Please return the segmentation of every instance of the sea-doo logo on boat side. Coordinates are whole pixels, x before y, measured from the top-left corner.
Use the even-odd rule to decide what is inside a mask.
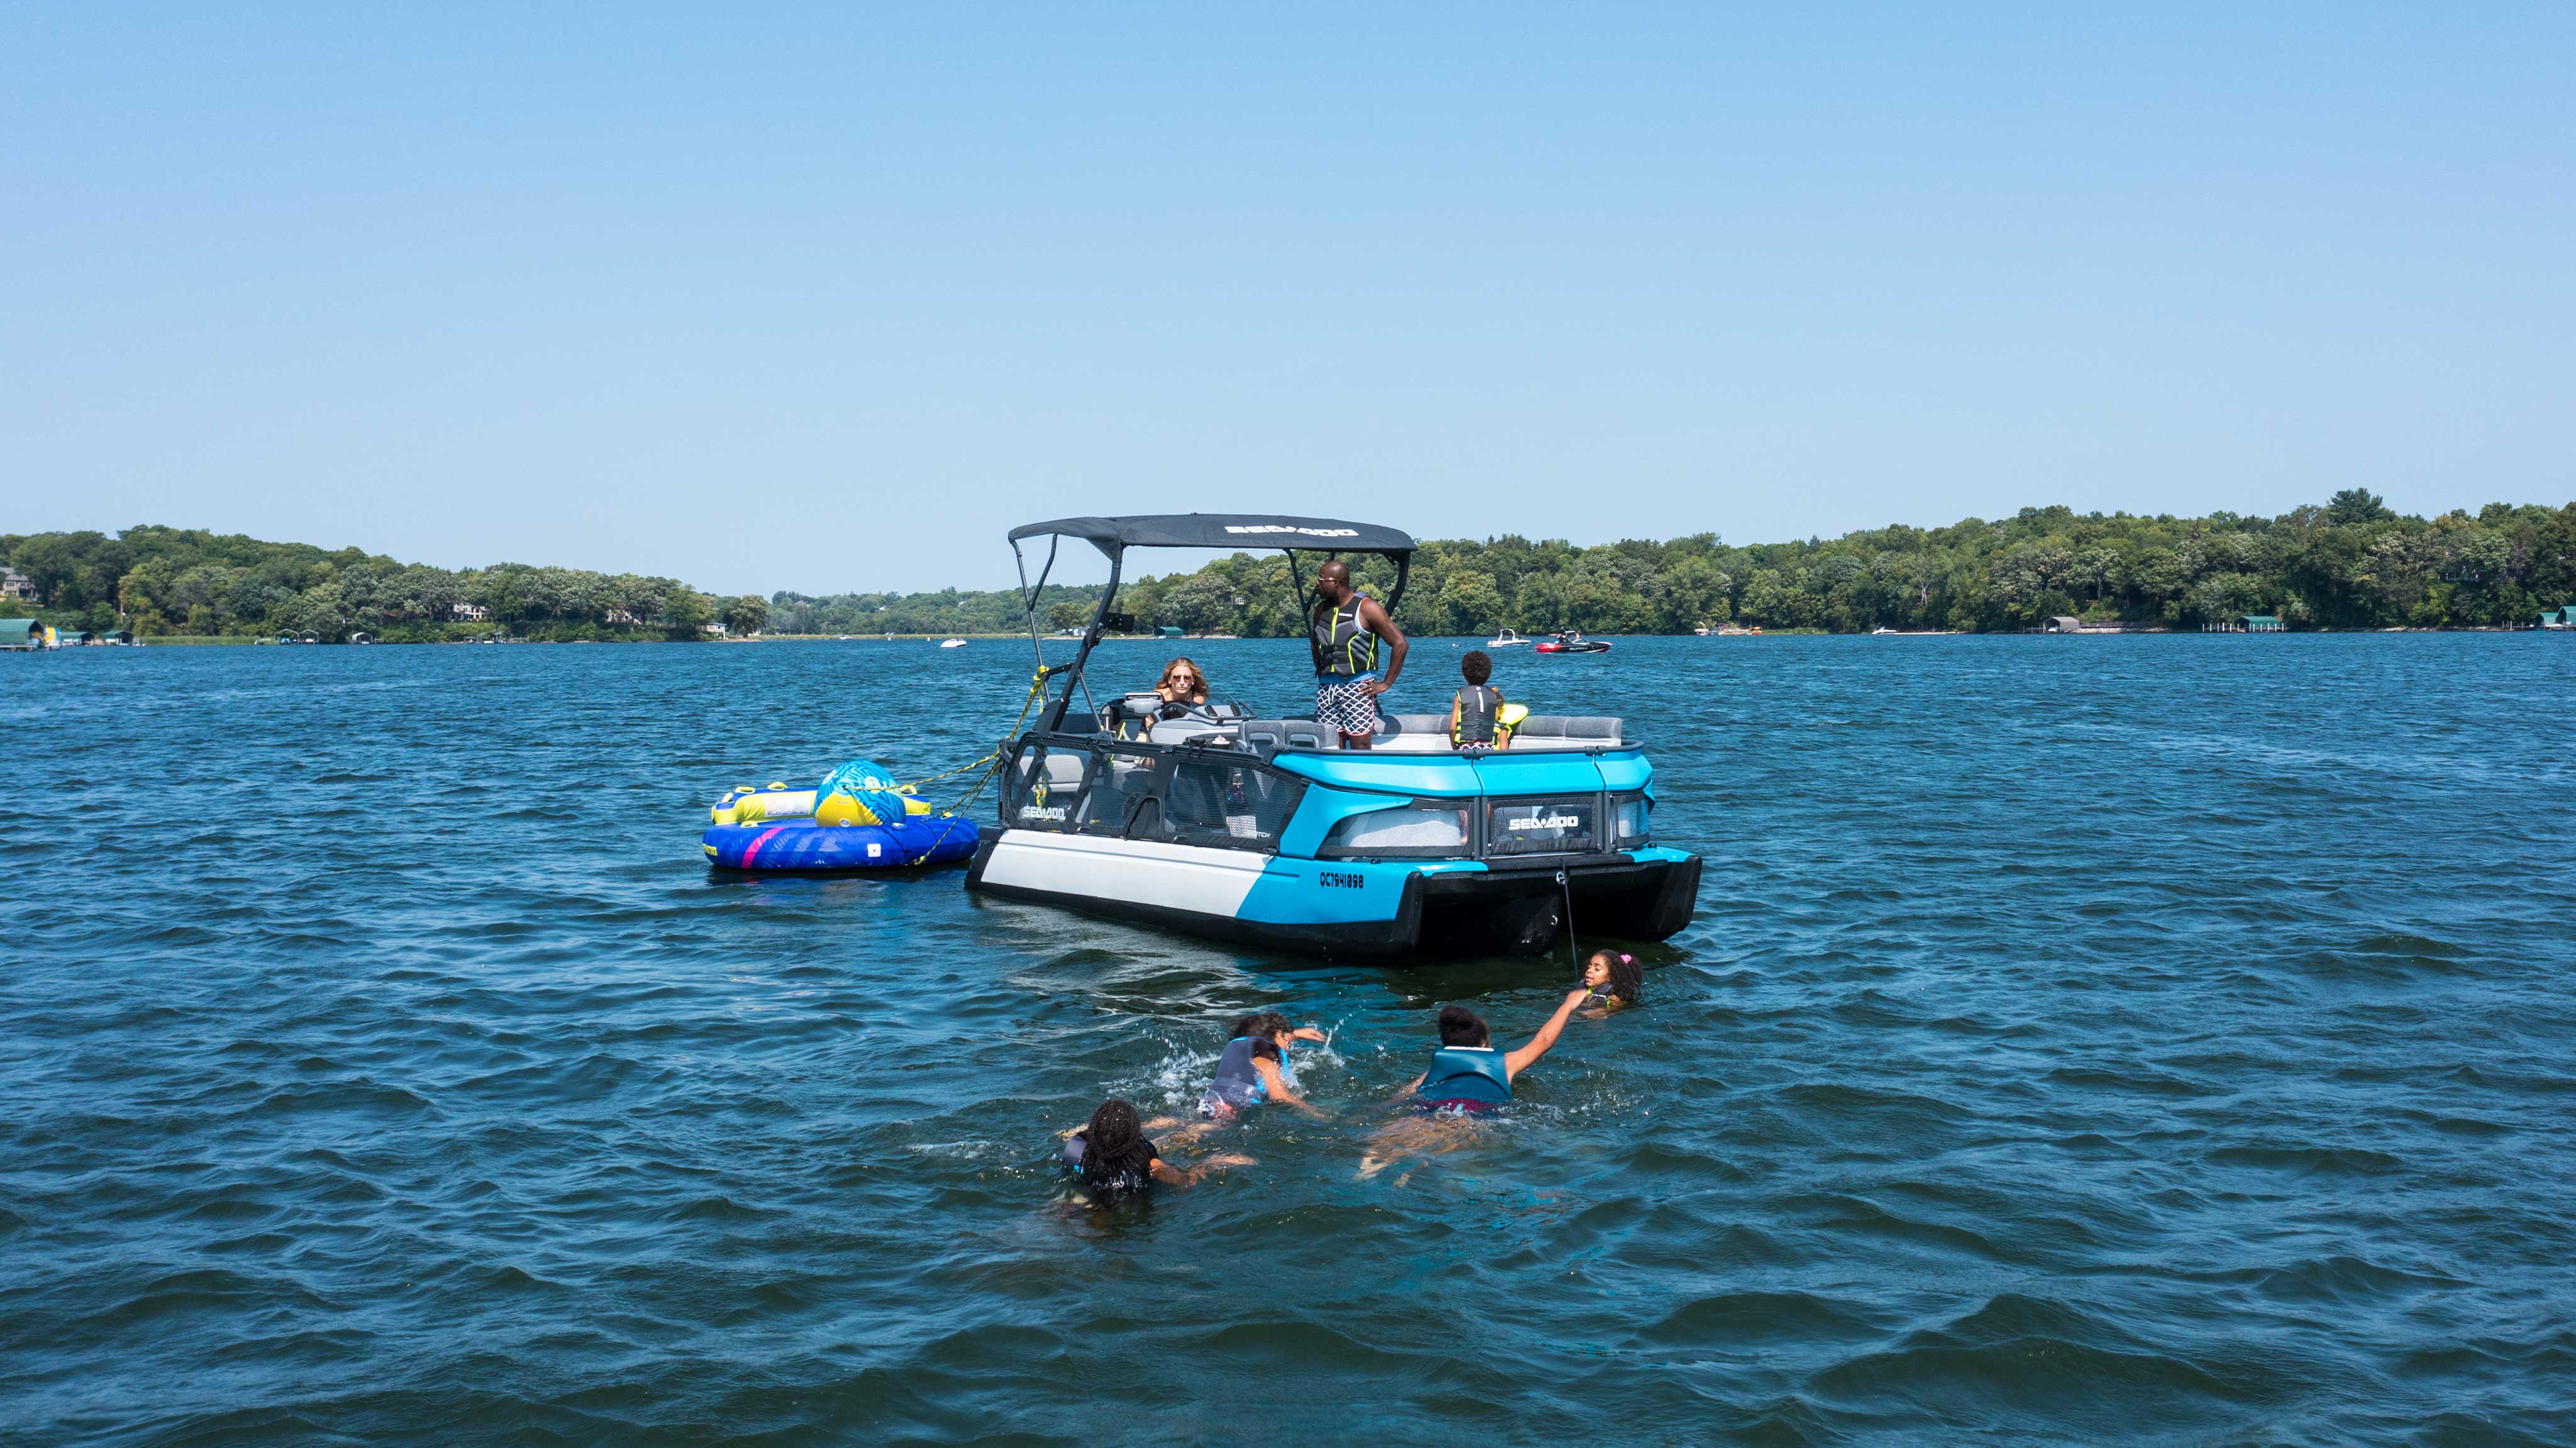
[[[1032,805],[1023,807],[1019,812],[1021,818],[1055,821],[1061,822],[1066,816],[1066,806],[1041,807]]]
[[[1335,538],[1355,537],[1358,530],[1347,528],[1313,528],[1282,524],[1265,525],[1226,525],[1224,530],[1230,534],[1254,535],[1293,534],[1306,537]]]
[[[1506,827],[1512,830],[1559,830],[1579,827],[1583,821],[1577,816],[1561,814],[1509,820]]]

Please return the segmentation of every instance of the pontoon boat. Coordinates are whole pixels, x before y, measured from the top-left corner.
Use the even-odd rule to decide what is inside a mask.
[[[1328,556],[1375,553],[1394,561],[1397,581],[1383,602],[1391,614],[1399,607],[1415,542],[1394,529],[1327,519],[1191,514],[1060,519],[1011,531],[1033,646],[1040,640],[1035,608],[1064,538],[1089,543],[1109,559],[1111,576],[1072,660],[1040,667],[1038,724],[1005,745],[997,826],[984,829],[966,881],[968,889],[1265,946],[1353,956],[1547,951],[1569,922],[1580,939],[1663,940],[1691,920],[1702,866],[1699,857],[1652,843],[1652,766],[1616,717],[1530,715],[1503,750],[1451,745],[1445,714],[1388,715],[1369,752],[1340,749],[1339,735],[1307,717],[1257,713],[1238,704],[1168,705],[1151,692],[1093,701],[1082,671],[1106,629],[1132,626],[1112,611],[1126,549],[1281,547],[1310,618],[1306,573]],[[1032,585],[1021,543],[1047,537],[1046,562]]]

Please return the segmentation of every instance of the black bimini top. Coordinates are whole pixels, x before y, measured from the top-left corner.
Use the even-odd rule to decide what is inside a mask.
[[[1034,536],[1066,536],[1087,540],[1107,554],[1129,547],[1270,548],[1409,555],[1417,546],[1409,534],[1381,526],[1330,519],[1283,516],[1192,513],[1122,517],[1074,517],[1021,526],[1008,533],[1011,542]]]

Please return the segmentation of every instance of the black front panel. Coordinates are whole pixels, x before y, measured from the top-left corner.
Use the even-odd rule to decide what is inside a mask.
[[[1093,751],[1085,744],[1030,743],[1004,766],[999,814],[1004,827],[1062,832],[1074,829],[1082,815],[1084,795],[1093,775]]]
[[[1162,803],[1163,838],[1194,845],[1276,851],[1278,839],[1303,793],[1303,781],[1245,759],[1186,753],[1173,760]]]
[[[1263,765],[1244,753],[1058,734],[1029,740],[1004,770],[1000,806],[1001,822],[1007,827],[1273,852],[1304,791],[1306,781]]]
[[[1485,852],[1488,857],[1590,853],[1604,848],[1601,833],[1601,798],[1596,794],[1490,801],[1486,815]]]
[[[1094,743],[1091,782],[1075,824],[1081,833],[1122,837],[1152,837],[1158,832],[1161,815],[1158,778],[1169,752],[1142,745]]]

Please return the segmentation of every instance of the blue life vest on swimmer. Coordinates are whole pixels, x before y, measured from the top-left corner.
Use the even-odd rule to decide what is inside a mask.
[[[1489,1105],[1507,1102],[1513,1093],[1504,1052],[1494,1047],[1442,1046],[1436,1053],[1416,1096],[1423,1101],[1433,1103],[1463,1101]]]
[[[1503,702],[1501,692],[1485,685],[1471,685],[1458,692],[1453,701],[1452,742],[1456,745],[1493,745],[1499,742],[1497,716]]]
[[[1267,1101],[1267,1087],[1254,1066],[1257,1047],[1270,1044],[1248,1036],[1235,1038],[1226,1045],[1216,1065],[1214,1077],[1207,1095],[1211,1102],[1234,1108],[1243,1108]]]
[[[1310,619],[1310,643],[1318,676],[1355,677],[1376,672],[1379,638],[1362,624],[1359,611],[1366,595],[1354,594],[1345,606],[1332,606],[1323,616]]]

